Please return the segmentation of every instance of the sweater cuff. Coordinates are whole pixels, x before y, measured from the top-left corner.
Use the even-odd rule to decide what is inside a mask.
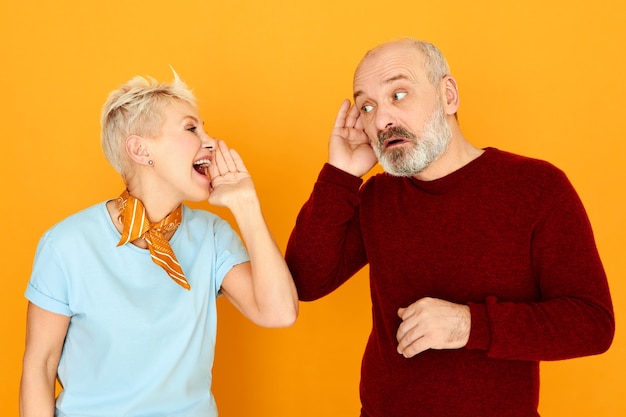
[[[324,183],[330,183],[347,189],[354,192],[357,192],[363,182],[363,179],[348,173],[328,163],[325,163],[316,181]]]
[[[491,335],[487,311],[486,304],[478,304],[469,302],[468,305],[470,309],[471,319],[471,326],[469,339],[466,345],[467,349],[489,350],[491,339]]]

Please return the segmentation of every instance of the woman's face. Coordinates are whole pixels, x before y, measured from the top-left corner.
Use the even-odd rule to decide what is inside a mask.
[[[153,161],[153,169],[159,180],[159,193],[169,193],[181,201],[202,201],[208,198],[210,186],[210,179],[205,173],[206,164],[213,162],[216,141],[204,131],[203,122],[195,108],[186,102],[178,101],[166,106],[164,110],[164,122],[159,136],[150,140],[150,157]]]

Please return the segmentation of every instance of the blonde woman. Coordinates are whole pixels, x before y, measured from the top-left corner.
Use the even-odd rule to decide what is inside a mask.
[[[193,93],[176,75],[172,83],[160,83],[150,78],[136,77],[110,94],[102,113],[102,145],[108,161],[121,175],[127,188],[120,195],[72,215],[47,231],[39,243],[26,296],[29,300],[26,343],[20,394],[21,416],[217,416],[217,408],[211,392],[211,371],[216,333],[216,299],[221,293],[252,322],[269,328],[293,325],[298,313],[297,296],[291,275],[265,223],[253,182],[239,155],[224,143],[206,135]],[[228,207],[235,217],[241,238],[228,223],[208,211],[191,209],[182,202],[208,200],[212,205]],[[55,399],[55,382],[57,377],[63,389]]]

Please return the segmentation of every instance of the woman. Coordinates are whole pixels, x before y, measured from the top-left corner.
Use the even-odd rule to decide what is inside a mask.
[[[32,275],[25,295],[29,299],[26,341],[20,395],[21,416],[217,416],[217,410],[210,388],[216,329],[216,299],[221,293],[249,319],[264,327],[281,327],[293,324],[298,314],[297,296],[289,270],[265,223],[253,182],[237,152],[206,134],[192,93],[176,74],[171,84],[137,77],[111,93],[102,111],[102,145],[107,159],[122,177],[127,189],[119,196],[70,216],[45,233],[38,245]],[[208,211],[189,209],[182,201],[205,201],[231,209],[246,246],[226,222]],[[55,382],[57,377],[63,389],[55,401]]]

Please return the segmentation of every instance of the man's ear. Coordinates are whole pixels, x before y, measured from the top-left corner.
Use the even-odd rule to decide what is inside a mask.
[[[459,106],[459,97],[457,85],[456,81],[453,77],[448,75],[444,77],[441,84],[442,94],[445,100],[443,104],[446,115],[452,115],[457,113]]]
[[[132,135],[127,137],[125,143],[125,149],[131,160],[139,164],[144,165],[149,165],[150,157],[147,146],[145,138],[137,135]]]

